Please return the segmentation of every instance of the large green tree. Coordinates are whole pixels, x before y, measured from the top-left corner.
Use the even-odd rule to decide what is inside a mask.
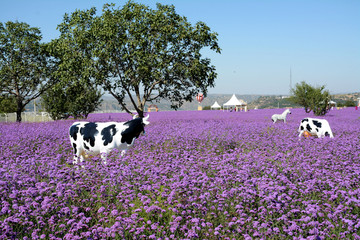
[[[104,6],[102,14],[97,16],[94,8],[86,11],[77,11],[69,15],[65,15],[63,23],[58,26],[63,38],[72,39],[75,35],[79,38],[75,44],[80,48],[91,48],[91,57],[95,64],[97,71],[96,80],[101,83],[105,90],[115,97],[124,110],[130,113],[131,108],[135,108],[139,115],[143,116],[145,103],[166,99],[171,102],[172,108],[177,109],[186,101],[192,101],[198,92],[203,92],[206,97],[208,87],[214,87],[216,76],[215,68],[211,63],[210,59],[202,56],[202,49],[207,48],[218,53],[221,51],[217,41],[217,33],[211,31],[205,23],[199,22],[193,25],[184,17],[177,14],[174,6],[157,4],[157,9],[151,9],[147,6],[129,1],[121,8],[117,8],[112,4]],[[125,97],[129,97],[132,103],[131,107],[125,105]]]
[[[313,111],[315,115],[325,115],[330,109],[330,105],[329,105],[331,98],[329,91],[325,90],[325,86],[315,87],[312,86],[303,81],[295,85],[295,88],[291,89],[292,95],[289,100],[291,101],[304,107],[304,108],[307,113]]]
[[[38,97],[48,88],[52,85],[54,79],[49,77],[52,67],[53,62],[46,51],[46,44],[41,43],[41,34],[39,28],[31,27],[26,23],[20,22],[10,22],[0,23],[0,92],[14,96],[16,100],[17,106],[16,115],[17,113],[17,121],[21,123],[21,114],[27,104],[32,100]]]
[[[83,29],[74,29],[62,30],[59,38],[52,41],[48,45],[49,52],[58,59],[56,71],[52,74],[60,81],[42,95],[43,104],[46,110],[53,119],[65,119],[71,116],[75,118],[87,118],[88,114],[96,110],[100,103],[102,94],[95,80],[95,74],[94,61],[91,56],[91,51],[93,42],[91,37],[83,36],[80,34],[84,33]],[[78,21],[86,20],[88,15],[85,14],[76,16]]]

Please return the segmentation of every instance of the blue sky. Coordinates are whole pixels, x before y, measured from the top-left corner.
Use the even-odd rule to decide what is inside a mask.
[[[211,29],[219,34],[218,38],[222,53],[217,54],[207,50],[203,51],[204,56],[209,57],[216,67],[218,75],[215,88],[209,89],[209,93],[246,94],[276,94],[285,95],[289,93],[290,77],[290,68],[292,73],[292,84],[304,81],[314,86],[326,85],[327,89],[333,94],[338,93],[360,92],[360,0],[354,0],[224,0],[220,1],[206,0],[140,0],[135,2],[146,4],[155,9],[156,2],[174,5],[177,13],[187,17],[190,22],[195,23],[199,21],[205,22]],[[0,22],[13,21],[26,22],[31,26],[40,28],[45,42],[58,37],[57,25],[61,23],[65,13],[70,13],[77,9],[88,9],[94,6],[100,12],[104,3],[115,2],[119,7],[127,1],[81,0],[1,0],[0,7]]]

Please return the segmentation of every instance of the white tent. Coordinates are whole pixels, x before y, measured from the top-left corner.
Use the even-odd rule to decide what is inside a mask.
[[[329,103],[331,109],[337,108],[337,102],[330,100]]]
[[[215,102],[211,107],[211,109],[220,109],[221,107],[216,100]]]
[[[240,100],[234,95],[236,94],[233,94],[229,101],[223,104],[223,109],[227,108],[228,110],[230,106],[235,108],[235,110],[240,110],[244,109],[246,113],[247,109],[247,103],[240,99]]]

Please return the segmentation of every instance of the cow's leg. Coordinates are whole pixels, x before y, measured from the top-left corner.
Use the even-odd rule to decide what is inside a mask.
[[[82,150],[80,156],[80,163],[83,162],[84,159],[88,157],[87,156],[84,150]]]
[[[77,147],[76,143],[73,143],[72,145],[74,153],[73,162],[73,164],[77,164],[80,157],[82,153],[82,149]]]
[[[82,161],[83,163],[83,161],[85,157],[85,152],[81,149],[77,149],[77,151],[75,152],[77,152],[74,156],[73,160],[73,164],[78,164],[79,159],[81,164]]]
[[[105,151],[103,152],[101,152],[101,157],[104,165],[108,164],[107,163],[107,152]]]
[[[76,165],[78,162],[78,156],[76,155],[74,155],[73,160],[73,165]]]
[[[331,129],[326,130],[324,132],[324,136],[329,136],[327,137],[333,138],[334,137],[332,132]]]
[[[318,138],[323,138],[325,136],[323,132],[322,131],[318,131],[316,134]]]
[[[298,137],[301,138],[302,134],[303,136],[304,130],[303,130],[301,131],[300,132],[300,133]]]
[[[121,156],[121,157],[125,155],[127,150],[122,150],[120,154]]]

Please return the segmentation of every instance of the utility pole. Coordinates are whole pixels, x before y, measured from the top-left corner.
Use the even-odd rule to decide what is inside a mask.
[[[289,88],[290,86],[289,92],[290,90],[290,94],[291,96],[292,82],[292,70],[290,66],[290,83]]]

